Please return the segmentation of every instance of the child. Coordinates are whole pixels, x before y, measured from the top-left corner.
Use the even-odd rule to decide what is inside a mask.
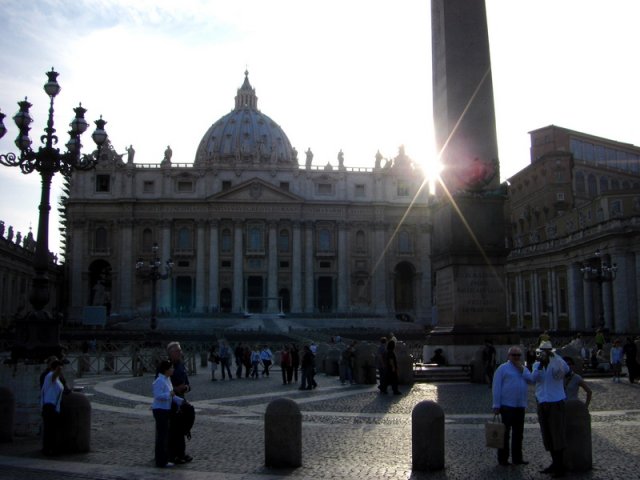
[[[610,352],[610,361],[613,373],[613,382],[619,383],[620,379],[622,364],[623,357],[624,353],[619,339],[616,339],[612,348]]]

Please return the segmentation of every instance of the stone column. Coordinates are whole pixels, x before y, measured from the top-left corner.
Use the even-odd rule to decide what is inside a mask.
[[[121,240],[119,248],[120,260],[119,273],[120,293],[120,301],[112,308],[124,317],[129,317],[133,314],[132,303],[132,296],[134,288],[133,281],[133,275],[135,267],[135,253],[133,247],[133,221],[120,221]]]
[[[515,284],[516,292],[516,306],[517,324],[519,328],[523,328],[524,324],[524,307],[523,286],[523,282],[522,273],[516,273],[516,280]]]
[[[292,313],[302,313],[302,257],[301,226],[299,221],[293,221],[292,242],[292,280],[291,309]]]
[[[420,287],[417,296],[417,300],[418,308],[416,321],[430,326],[432,322],[432,283],[431,260],[430,254],[431,248],[431,226],[427,224],[420,225],[419,233],[420,237],[418,248],[421,253],[420,258],[420,269],[422,273],[420,280]]]
[[[550,317],[550,328],[554,329],[558,329],[558,316],[559,312],[558,295],[558,289],[557,274],[555,270],[551,269],[549,272],[549,301],[551,306]]]
[[[614,302],[613,303],[615,327],[614,331],[620,333],[626,333],[633,329],[629,327],[637,325],[638,309],[633,307],[637,306],[636,291],[636,279],[633,274],[635,265],[634,255],[621,253],[612,256],[612,264],[617,264],[617,272],[616,279],[612,282]]]
[[[570,322],[570,328],[573,330],[583,330],[586,328],[584,314],[584,294],[582,274],[581,274],[579,264],[573,263],[567,267],[567,287],[568,307],[568,311]]]
[[[277,222],[269,222],[268,227],[268,267],[267,290],[267,296],[270,297],[267,302],[267,312],[279,312],[279,302],[274,298],[278,296],[278,271],[277,267],[278,263],[277,240]]]
[[[71,238],[71,248],[72,254],[70,258],[71,268],[71,286],[70,290],[71,300],[71,307],[70,316],[73,321],[82,321],[83,307],[87,305],[89,300],[86,294],[86,286],[84,285],[83,276],[84,266],[83,262],[88,251],[88,246],[85,242],[86,238],[85,232],[87,224],[83,221],[74,221],[69,238]]]
[[[387,313],[386,296],[386,274],[384,250],[386,245],[385,242],[386,225],[381,222],[376,222],[374,226],[374,259],[373,284],[374,304],[375,312],[379,314],[383,314]]]
[[[304,309],[305,313],[314,313],[314,271],[313,267],[314,261],[313,238],[313,222],[307,221],[305,224],[305,304]]]
[[[338,297],[337,308],[339,312],[347,312],[349,305],[349,275],[348,260],[349,256],[347,235],[348,237],[347,226],[345,222],[338,222]]]
[[[598,295],[597,288],[597,284],[585,281],[583,277],[583,288],[584,294],[583,298],[584,312],[585,313],[584,317],[585,325],[586,329],[591,329],[597,325],[597,321],[594,315],[593,305],[594,305],[593,301],[594,295]]]
[[[210,224],[210,238],[209,261],[209,306],[212,311],[217,311],[219,308],[219,242],[218,223],[216,220],[212,220]]]
[[[243,228],[244,222],[240,220],[236,220],[234,224],[234,249],[233,272],[233,298],[232,311],[236,313],[240,313],[245,311],[244,298],[244,291],[243,287],[244,283],[243,260]]]
[[[157,296],[157,307],[159,311],[171,311],[172,303],[172,285],[175,280],[171,277],[166,280],[161,280],[157,282],[158,295]],[[172,258],[171,237],[171,221],[164,221],[161,225],[161,233],[160,258],[163,263]]]
[[[530,297],[531,305],[532,327],[535,328],[541,328],[541,313],[539,307],[539,276],[537,271],[533,271],[530,275]]]
[[[617,331],[614,319],[613,305],[612,282],[601,283],[602,293],[602,307],[604,310],[604,321],[606,328],[608,328],[613,332]]]
[[[196,267],[195,290],[195,312],[204,312],[205,310],[206,293],[205,284],[205,220],[198,220],[196,223],[197,232],[196,233]]]

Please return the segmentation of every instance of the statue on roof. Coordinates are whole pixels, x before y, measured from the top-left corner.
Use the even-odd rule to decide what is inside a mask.
[[[342,150],[341,148],[337,156],[339,167],[340,168],[344,167],[344,154]]]
[[[135,151],[131,144],[127,149],[126,147],[127,155],[127,163],[131,164],[134,160]]]
[[[168,145],[164,153],[163,163],[171,163],[172,154],[172,150],[170,146]]]
[[[305,152],[306,156],[306,167],[309,168],[310,168],[313,160],[313,154],[310,147],[309,147],[307,151]]]
[[[377,169],[381,168],[381,162],[383,158],[383,157],[379,150],[378,150],[375,156],[375,168]]]

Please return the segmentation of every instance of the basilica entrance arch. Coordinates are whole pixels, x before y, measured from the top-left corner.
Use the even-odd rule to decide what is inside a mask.
[[[192,278],[188,276],[177,276],[175,282],[176,291],[175,296],[175,307],[178,312],[186,313],[191,312],[193,304],[193,285]]]
[[[415,277],[416,273],[415,268],[410,262],[402,262],[395,266],[394,275],[394,307],[396,312],[400,312],[415,311]]]
[[[262,276],[253,275],[248,277],[247,282],[247,293],[246,308],[249,313],[262,313],[264,308],[263,300],[264,294],[264,280]]]

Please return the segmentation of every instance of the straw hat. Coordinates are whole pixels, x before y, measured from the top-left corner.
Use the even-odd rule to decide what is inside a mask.
[[[553,349],[552,344],[550,341],[546,340],[541,342],[538,348],[538,350],[546,350],[553,351],[556,349]]]

